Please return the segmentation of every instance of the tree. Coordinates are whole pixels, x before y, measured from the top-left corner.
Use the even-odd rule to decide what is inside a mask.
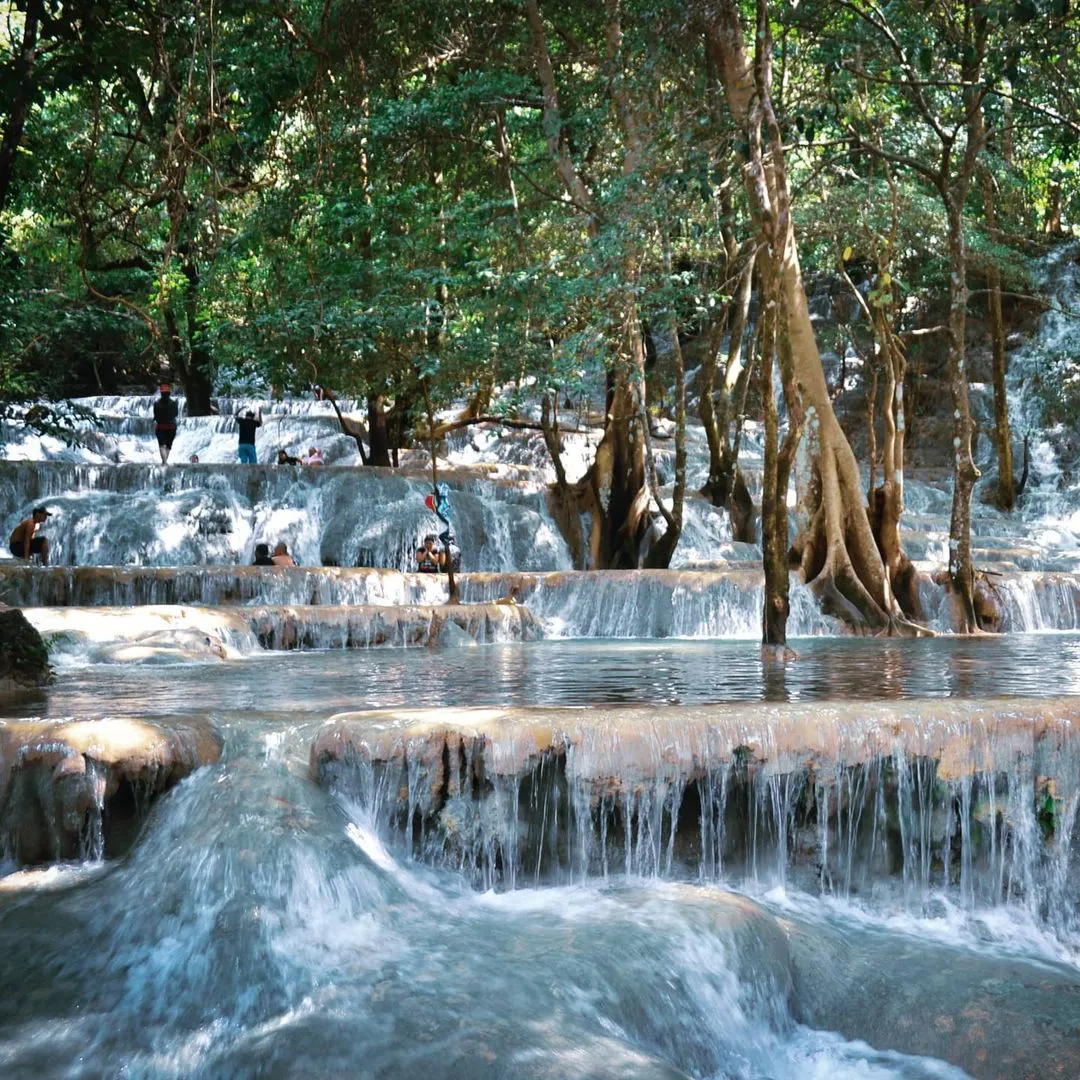
[[[779,256],[778,279],[784,321],[782,330],[791,353],[792,385],[797,389],[809,446],[812,475],[800,494],[800,533],[794,546],[803,574],[827,610],[857,627],[879,630],[910,631],[895,598],[867,517],[857,461],[834,413],[806,302],[792,218],[777,216],[781,232],[770,239]],[[740,18],[734,0],[720,0],[702,26],[733,117],[749,131],[756,86],[754,69],[746,52]],[[765,220],[770,216],[769,205],[791,205],[786,176],[780,165],[783,151],[777,138],[769,136],[773,168],[764,190],[748,170],[748,196]]]

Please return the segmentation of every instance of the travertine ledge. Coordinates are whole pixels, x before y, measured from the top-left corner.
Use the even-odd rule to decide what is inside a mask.
[[[219,760],[223,740],[213,724],[203,720],[152,721],[118,718],[84,720],[0,721],[0,842],[6,854],[25,865],[72,858],[98,858],[121,853],[131,845],[152,800],[198,768]]]
[[[322,727],[311,748],[312,773],[319,779],[328,762],[346,759],[387,763],[419,759],[432,768],[436,783],[444,754],[466,746],[477,767],[489,775],[518,776],[534,768],[543,756],[566,758],[576,779],[615,789],[645,777],[677,776],[690,780],[712,766],[751,763],[772,774],[862,764],[887,754],[936,760],[942,779],[1013,767],[1018,759],[1027,758],[1035,769],[1075,782],[1080,764],[1080,698],[1049,699],[953,699],[662,706],[648,705],[538,708],[393,709],[337,714]]]

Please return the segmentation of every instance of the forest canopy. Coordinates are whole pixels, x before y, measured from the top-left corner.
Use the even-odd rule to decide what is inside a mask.
[[[37,400],[150,388],[166,374],[182,385],[190,413],[206,412],[219,391],[300,392],[316,384],[367,403],[366,461],[382,465],[443,406],[467,399],[470,417],[515,417],[526,396],[544,401],[544,431],[558,459],[557,410],[607,385],[606,434],[587,482],[561,494],[592,523],[579,552],[583,565],[664,565],[671,552],[645,550],[645,518],[660,512],[677,543],[685,475],[669,510],[649,474],[649,425],[660,414],[683,426],[688,401],[707,429],[712,464],[706,494],[740,521],[749,515],[737,461],[741,418],[752,411],[776,440],[766,452],[766,496],[786,489],[797,440],[818,439],[799,537],[790,553],[780,524],[773,578],[790,557],[845,619],[894,628],[915,617],[894,525],[902,509],[903,413],[896,413],[909,359],[937,337],[958,413],[952,580],[974,623],[964,510],[974,480],[965,360],[966,317],[984,318],[994,339],[1000,505],[1017,498],[1004,396],[1004,320],[1034,292],[1030,260],[1080,221],[1080,20],[1070,0],[742,3],[731,0],[371,0],[148,0],[138,3],[25,0],[6,4],[0,44],[0,406],[8,419],[64,429],[66,412],[34,408]],[[858,356],[880,399],[887,440],[871,460],[871,489],[881,469],[877,520],[833,411],[819,352]],[[1047,359],[1048,411],[1067,416],[1080,398],[1072,357]],[[827,296],[841,318],[812,320],[806,297]],[[868,523],[840,537],[835,516],[853,513]],[[782,398],[784,423],[769,411]]]

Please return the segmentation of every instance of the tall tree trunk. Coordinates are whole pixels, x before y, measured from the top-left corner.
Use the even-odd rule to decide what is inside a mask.
[[[676,321],[673,316],[669,322],[675,373],[675,398],[676,420],[675,443],[675,478],[672,501],[672,510],[668,512],[662,501],[650,453],[649,457],[650,481],[655,501],[666,523],[665,533],[647,552],[646,567],[664,569],[668,568],[681,537],[684,518],[686,483],[686,416],[685,365]],[[671,259],[665,243],[665,263],[669,273],[671,269]]]
[[[367,399],[368,421],[368,438],[370,450],[366,464],[374,466],[390,467],[391,463],[387,417],[382,395],[369,395]]]
[[[585,569],[587,562],[585,546],[582,534],[578,500],[577,487],[569,484],[562,459],[562,447],[560,441],[558,422],[558,389],[544,393],[542,402],[541,427],[544,440],[553,464],[556,476],[555,495],[555,508],[556,518],[563,530],[570,548],[572,562],[576,569]]]
[[[595,568],[636,568],[639,564],[639,552],[646,532],[650,495],[646,481],[644,401],[639,398],[644,378],[644,351],[636,302],[630,299],[625,307],[623,333],[624,349],[614,373],[613,388],[603,436],[597,448],[594,461],[584,480],[592,495],[593,513],[590,541],[591,565]]]
[[[781,492],[779,481],[779,424],[774,383],[780,315],[780,285],[775,256],[764,249],[759,257],[762,306],[761,325],[759,336],[760,380],[764,425],[764,469],[761,507],[762,523],[762,546],[765,586],[762,625],[762,644],[770,646],[786,645],[786,625],[789,612],[789,576],[787,556],[786,487]],[[783,530],[778,529],[782,520]]]
[[[188,351],[186,361],[181,370],[185,391],[187,416],[211,416],[211,404],[213,389],[213,370],[212,357],[203,332],[198,323],[198,292],[200,281],[197,267],[191,259],[186,259],[183,265],[183,271],[187,280],[185,291],[185,309],[188,339]]]
[[[702,490],[715,506],[727,508],[735,540],[752,544],[756,539],[753,502],[738,464],[736,445],[730,430],[732,415],[736,416],[736,425],[741,424],[741,404],[749,379],[749,364],[743,364],[743,342],[752,294],[752,275],[754,260],[751,256],[741,273],[735,295],[728,307],[731,317],[729,324],[729,347],[725,373],[718,400],[714,402],[717,347],[709,344],[702,366],[699,400],[699,413],[705,430],[710,452],[709,476]]]
[[[10,194],[18,151],[22,141],[26,117],[34,95],[34,72],[37,56],[38,35],[44,8],[43,0],[29,0],[25,13],[22,37],[17,57],[13,66],[12,95],[8,109],[8,117],[0,144],[0,214],[5,210]],[[0,248],[4,243],[3,236],[0,232]]]
[[[961,633],[971,633],[978,629],[974,603],[974,579],[970,539],[970,515],[972,492],[979,474],[972,457],[972,423],[970,414],[966,365],[966,312],[968,296],[966,277],[966,248],[963,230],[963,208],[956,198],[947,200],[948,224],[948,247],[950,262],[950,289],[948,370],[953,407],[954,489],[950,523],[949,572],[953,594],[959,606],[958,628]]]
[[[905,440],[904,386],[906,374],[906,357],[884,307],[875,309],[874,318],[885,378],[882,413],[884,431],[882,461],[882,483],[879,489],[871,485],[870,500],[870,517],[873,530],[893,591],[903,611],[909,618],[921,617],[915,569],[903,546],[900,527],[904,506],[904,462]]]
[[[1012,510],[1016,501],[1016,495],[1006,382],[1006,363],[1005,334],[1002,307],[1001,273],[993,259],[987,269],[987,299],[992,348],[992,364],[995,420],[995,439],[998,461],[997,501],[1000,508],[1006,511]],[[989,169],[983,168],[980,175],[987,229],[992,239],[999,239],[993,188],[994,181]]]
[[[804,577],[827,611],[855,627],[910,632],[917,630],[906,621],[894,596],[868,518],[857,461],[833,410],[806,300],[791,219],[785,215],[784,234],[775,241],[780,260],[780,291],[791,352],[793,379],[805,409],[805,435],[811,472],[800,492],[800,534],[795,546]],[[755,92],[754,74],[746,53],[736,0],[719,0],[704,31],[734,119],[748,131],[751,102]],[[788,202],[788,190],[776,118],[767,115],[773,190]],[[747,172],[748,194],[753,204],[769,200],[768,180]]]
[[[644,402],[638,400],[644,374],[645,358],[638,307],[633,293],[628,291],[622,310],[617,363],[610,375],[610,388],[605,430],[593,463],[579,487],[593,517],[589,545],[590,563],[594,568],[637,567],[647,522],[650,494],[646,481],[645,432],[641,429]],[[525,0],[524,8],[533,60],[542,91],[542,122],[551,162],[571,204],[584,215],[587,233],[593,241],[599,236],[599,217],[594,201],[565,145],[559,95],[537,0]],[[624,134],[624,175],[635,174],[641,162],[642,144],[618,69],[621,32],[617,0],[604,0],[608,15],[607,30],[608,60],[614,71],[611,92]]]

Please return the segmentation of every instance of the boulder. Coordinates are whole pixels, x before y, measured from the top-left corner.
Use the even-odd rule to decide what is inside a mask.
[[[452,620],[448,618],[431,638],[430,643],[431,647],[446,648],[477,647],[478,643],[467,631]]]
[[[50,680],[51,672],[48,661],[48,650],[39,632],[33,627],[20,610],[0,605],[0,693],[16,692],[41,686]]]
[[[120,854],[130,847],[153,800],[196,769],[220,759],[222,737],[207,720],[153,721],[108,718],[92,720],[0,721],[0,850],[25,866],[76,858],[99,858]]]
[[[866,929],[857,934],[819,923],[787,922],[794,986],[792,1002],[795,1019],[810,1026],[837,1031],[847,1038],[864,1041],[877,1048],[944,1059],[979,1080],[1024,1080],[1031,1077],[1076,1077],[1080,1061],[1080,982],[1074,970],[1049,963],[1034,964],[1024,958],[988,955],[922,939],[916,942],[896,933]]]

